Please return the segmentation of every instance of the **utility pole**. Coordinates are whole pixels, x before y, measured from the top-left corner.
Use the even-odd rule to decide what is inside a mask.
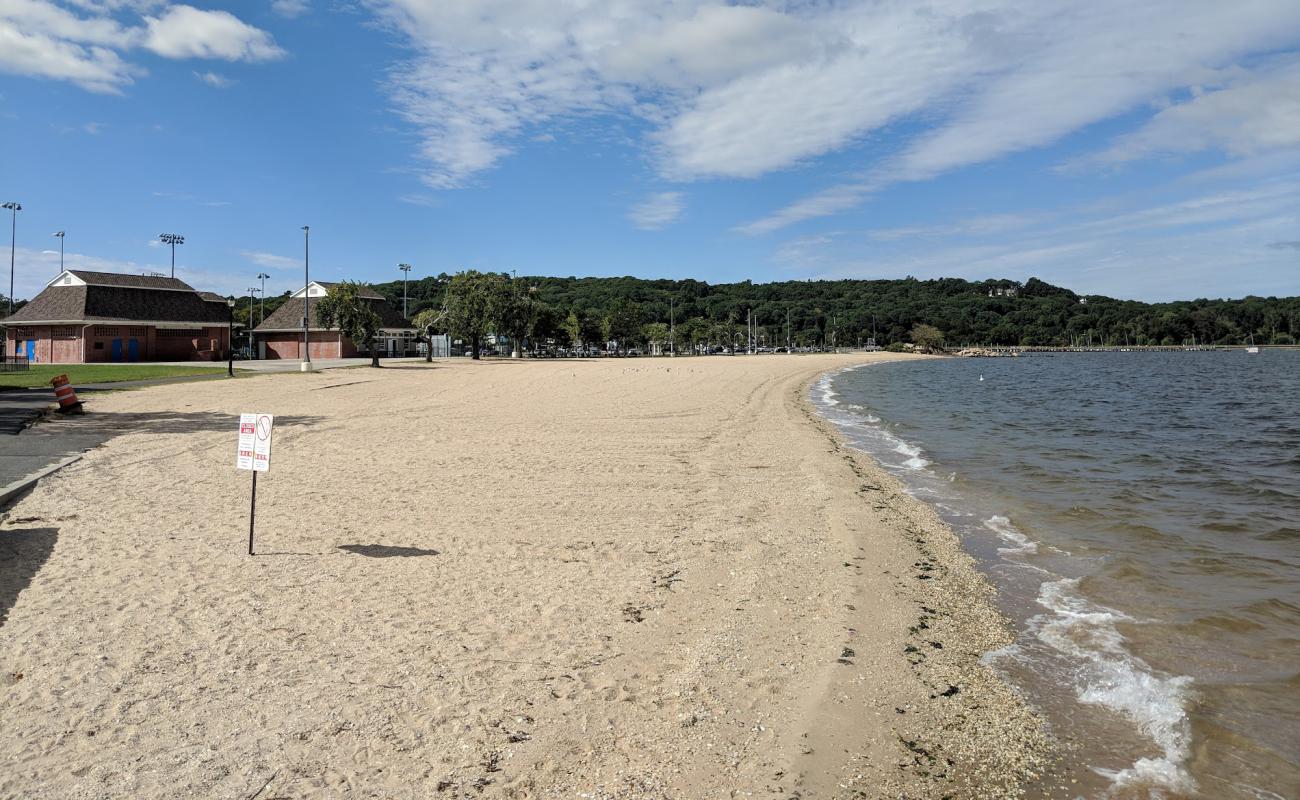
[[[51,235],[60,239],[60,273],[62,273],[64,269],[64,245],[65,231],[60,230]]]
[[[407,294],[407,283],[412,265],[405,263],[399,263],[398,268],[404,273],[403,282],[403,317],[405,320],[408,316],[407,305],[408,307]]]
[[[179,244],[184,244],[184,237],[180,234],[164,233],[159,235],[159,239],[162,243],[171,245],[171,277],[175,278],[175,247]]]
[[[789,309],[787,309],[787,354],[792,352],[791,323],[791,313]]]
[[[301,229],[304,233],[304,287],[303,346],[304,355],[302,371],[311,371],[311,362],[309,345],[310,313],[309,290],[310,283],[309,274],[309,226],[304,225]]]
[[[21,204],[11,201],[0,205],[1,208],[11,211],[11,273],[10,288],[8,302],[8,313],[11,317],[13,313],[14,293],[14,273],[16,242],[16,216],[17,212],[22,210]]]

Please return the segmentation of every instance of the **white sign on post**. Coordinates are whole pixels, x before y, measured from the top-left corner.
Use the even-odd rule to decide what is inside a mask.
[[[243,413],[240,417],[240,426],[238,444],[237,468],[264,472],[269,470],[271,452],[273,421],[273,415]]]

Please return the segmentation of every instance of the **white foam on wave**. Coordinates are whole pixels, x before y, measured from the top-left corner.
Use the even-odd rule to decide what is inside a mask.
[[[819,399],[821,403],[831,407],[839,405],[838,396],[832,387],[832,379],[833,375],[828,374],[820,379],[816,384],[816,388],[820,395]]]
[[[884,431],[885,436],[894,440],[897,444],[893,447],[893,451],[902,455],[909,456],[906,460],[902,462],[903,467],[913,470],[920,470],[932,463],[922,457],[923,451],[919,447],[910,444],[901,439]]]
[[[999,552],[1006,554],[1023,553],[1035,553],[1039,550],[1037,544],[1016,528],[1007,517],[1000,515],[994,515],[982,523],[985,528],[993,532],[1005,541],[1009,543],[1008,546],[999,548]]]
[[[1196,785],[1183,766],[1189,754],[1191,732],[1186,707],[1191,679],[1185,676],[1162,676],[1124,648],[1124,639],[1116,627],[1116,622],[1131,619],[1121,612],[1089,602],[1076,592],[1078,578],[1043,582],[1036,601],[1052,613],[1035,617],[1028,622],[1039,640],[1078,663],[1076,691],[1079,702],[1108,707],[1124,715],[1163,751],[1161,757],[1141,758],[1125,770],[1096,770],[1110,779],[1115,789],[1146,786],[1158,791],[1193,792]]]

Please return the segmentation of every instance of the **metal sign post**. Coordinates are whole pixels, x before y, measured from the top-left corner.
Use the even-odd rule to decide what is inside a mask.
[[[273,415],[243,413],[240,418],[237,460],[237,468],[252,471],[252,486],[251,491],[248,552],[250,556],[254,554],[254,541],[257,473],[269,471],[273,425]]]

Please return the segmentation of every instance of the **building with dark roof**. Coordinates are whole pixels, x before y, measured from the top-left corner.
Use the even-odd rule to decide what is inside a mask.
[[[33,363],[63,363],[204,360],[224,360],[230,340],[230,310],[224,298],[197,291],[176,278],[74,270],[65,270],[52,280],[34,299],[9,317],[0,320],[6,331],[6,353],[26,357]]]
[[[304,293],[311,308],[310,355],[313,360],[354,357],[370,351],[367,343],[358,345],[335,328],[323,328],[316,320],[315,301],[326,296],[333,282],[312,281],[304,290],[299,290],[252,331],[257,343],[257,357],[263,359],[303,359]],[[381,329],[376,343],[382,355],[399,356],[416,350],[416,330],[382,295],[367,287],[362,287],[359,294],[381,318]]]

